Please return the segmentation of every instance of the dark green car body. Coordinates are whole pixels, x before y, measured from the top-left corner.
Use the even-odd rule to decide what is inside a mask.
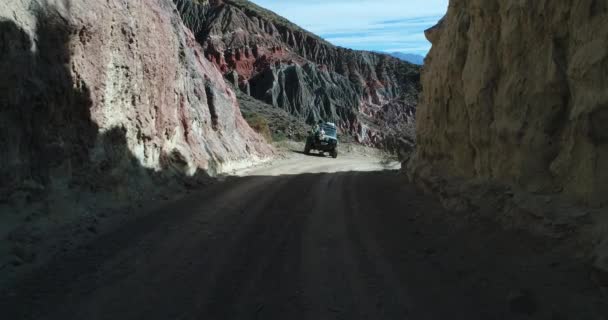
[[[311,132],[306,140],[305,151],[304,149],[305,154],[310,154],[311,151],[317,151],[323,154],[326,152],[330,154],[333,158],[337,158],[338,152],[338,142],[337,127],[332,123],[326,123],[320,125],[319,132]]]

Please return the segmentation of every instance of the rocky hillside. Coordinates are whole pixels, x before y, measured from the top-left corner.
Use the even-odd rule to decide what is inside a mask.
[[[145,0],[132,2],[83,0],[27,1],[10,0],[0,3],[0,120],[0,176],[2,196],[32,185],[39,189],[70,188],[83,185],[96,189],[141,189],[155,178],[169,176],[189,177],[198,174],[214,174],[270,156],[273,152],[242,118],[236,96],[213,64],[204,59],[202,49],[182,23],[171,0]]]
[[[419,89],[419,67],[386,55],[339,48],[308,32],[279,16],[245,0],[211,0],[211,6],[202,31],[197,36],[204,48],[206,57],[222,71],[228,80],[245,93],[272,106],[281,108],[305,121],[311,123],[320,118],[338,123],[343,130],[356,136],[361,142],[376,143],[391,132],[403,128],[387,127],[383,119],[387,117],[404,119],[413,129],[416,102]]]
[[[526,192],[526,197],[512,191],[499,192],[502,200],[498,204],[511,222],[518,212],[525,212],[534,222],[543,221],[548,225],[572,230],[572,225],[566,224],[562,212],[576,219],[589,215],[590,209],[577,211],[552,200],[553,195],[597,208],[597,222],[608,219],[605,208],[608,203],[608,135],[605,126],[608,122],[608,9],[605,1],[587,0],[540,1],[452,0],[446,17],[426,34],[433,46],[427,58],[422,80],[424,89],[417,115],[417,157],[414,167],[414,177],[433,181],[433,174],[448,178],[493,182]],[[605,237],[604,255],[608,255],[608,227],[597,232]],[[535,204],[523,210],[515,209],[528,202],[530,195],[537,199]],[[479,199],[488,202],[483,193],[477,189]],[[602,262],[608,271],[608,258]],[[494,214],[502,212],[494,207]],[[450,192],[443,187],[442,194]]]
[[[608,78],[608,13],[602,1],[582,1],[541,2],[537,1],[507,2],[493,0],[461,1],[453,0],[450,5],[448,14],[440,24],[426,33],[433,45],[422,80],[425,88],[418,117],[419,157],[459,176],[489,178],[521,186],[533,192],[563,192],[591,204],[606,204],[608,184],[608,137],[603,126],[608,122],[608,95],[606,90]]]

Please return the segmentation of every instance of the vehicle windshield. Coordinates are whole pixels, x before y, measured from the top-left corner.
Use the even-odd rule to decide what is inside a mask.
[[[322,126],[321,124],[321,129],[324,131],[326,136],[336,138],[337,136],[337,130],[335,126],[332,126],[327,124],[323,124]]]

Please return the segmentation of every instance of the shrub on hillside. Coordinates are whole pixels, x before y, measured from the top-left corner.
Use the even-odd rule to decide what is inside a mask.
[[[270,129],[268,120],[260,115],[255,113],[243,113],[243,116],[248,123],[251,128],[258,133],[264,137],[267,142],[272,142],[273,140],[272,134]]]

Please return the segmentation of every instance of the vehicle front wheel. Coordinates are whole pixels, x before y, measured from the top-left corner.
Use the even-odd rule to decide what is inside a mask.
[[[310,154],[311,147],[310,146],[307,142],[305,146],[304,152],[306,155]]]
[[[334,158],[334,159],[338,157],[338,152],[337,150],[333,150],[331,153],[332,158]]]

